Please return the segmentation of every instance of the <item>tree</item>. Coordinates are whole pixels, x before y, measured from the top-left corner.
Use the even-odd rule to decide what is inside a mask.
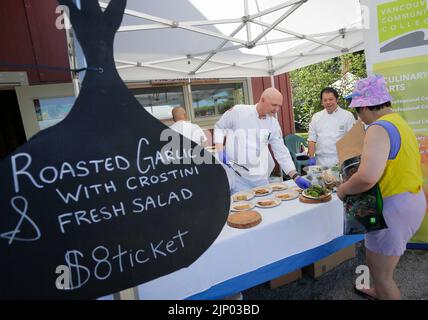
[[[290,72],[291,84],[292,84],[293,104],[295,123],[297,131],[307,131],[311,119],[314,113],[323,109],[320,101],[320,93],[322,89],[331,85],[342,78],[347,72],[351,72],[357,79],[366,77],[365,55],[363,51],[355,53],[348,54],[312,65]],[[339,105],[346,107],[348,105],[343,97],[344,93],[341,88],[337,88],[339,92]]]

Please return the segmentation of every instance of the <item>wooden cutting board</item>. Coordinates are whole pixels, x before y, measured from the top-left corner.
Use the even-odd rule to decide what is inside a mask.
[[[235,228],[244,229],[253,227],[259,224],[262,220],[262,218],[260,214],[256,211],[243,211],[241,212],[237,212],[230,215],[229,216],[227,220],[227,224],[231,227]]]
[[[330,201],[332,198],[331,194],[327,196],[323,197],[319,199],[311,199],[306,197],[301,194],[299,197],[299,200],[304,203],[314,203],[312,204],[318,203],[322,203]]]

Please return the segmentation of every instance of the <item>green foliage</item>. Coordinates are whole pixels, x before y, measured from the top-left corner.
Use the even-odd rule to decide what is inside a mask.
[[[366,77],[365,57],[364,52],[358,52],[356,53],[348,54],[312,65],[290,72],[292,86],[294,115],[296,128],[297,131],[304,131],[308,129],[313,114],[323,109],[320,100],[320,93],[322,89],[331,85],[342,78],[343,74],[348,71],[353,74],[356,78],[362,78]],[[347,106],[346,101],[342,97],[347,94],[345,87],[336,88],[339,93],[339,99],[338,104],[343,107]]]

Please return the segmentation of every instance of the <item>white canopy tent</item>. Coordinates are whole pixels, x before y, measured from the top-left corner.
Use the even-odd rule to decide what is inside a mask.
[[[214,0],[128,0],[125,16],[115,40],[115,58],[121,77],[127,82],[164,79],[221,78],[264,76],[276,75],[347,53],[362,50],[363,46],[362,23],[359,0]],[[101,7],[106,7],[109,1],[100,1]]]

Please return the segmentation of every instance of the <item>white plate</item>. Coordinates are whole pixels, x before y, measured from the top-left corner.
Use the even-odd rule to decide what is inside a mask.
[[[256,202],[256,206],[262,208],[269,208],[277,206],[282,203],[281,202],[281,201],[277,199],[272,198],[268,198],[266,199],[260,200]],[[258,203],[261,202],[265,202],[267,201],[274,201],[274,203],[270,205],[265,206]]]
[[[332,192],[327,192],[327,193],[319,197],[314,197],[306,194],[306,190],[305,189],[302,193],[303,196],[309,199],[313,199],[317,200],[322,199],[332,194],[330,193]]]
[[[275,197],[277,199],[282,201],[286,201],[295,199],[299,197],[299,192],[291,190],[283,192],[283,191],[276,194]],[[281,195],[288,195],[288,198],[280,198]]]
[[[300,193],[298,194],[302,193],[303,189],[301,189],[301,188],[297,186],[294,186],[289,189],[293,191]]]
[[[256,197],[260,197],[265,196],[271,193],[272,193],[272,189],[270,187],[266,186],[262,187],[253,188],[251,191],[253,191]],[[267,190],[267,192],[262,194],[257,194],[256,190],[261,190],[259,189],[263,189]]]
[[[274,191],[283,191],[289,188],[288,187],[288,186],[282,183],[272,183],[268,185],[270,186],[269,187]]]
[[[255,205],[253,204],[255,203],[247,202],[236,202],[231,205],[231,211],[235,211],[237,212],[241,211],[245,211],[253,209]],[[242,205],[248,205],[248,207],[246,208],[240,209],[235,207],[237,207]]]
[[[255,195],[253,191],[241,191],[243,192],[239,192],[232,195],[232,201],[236,202],[241,201],[247,201],[253,199]],[[237,199],[238,196],[246,196],[246,199]]]

